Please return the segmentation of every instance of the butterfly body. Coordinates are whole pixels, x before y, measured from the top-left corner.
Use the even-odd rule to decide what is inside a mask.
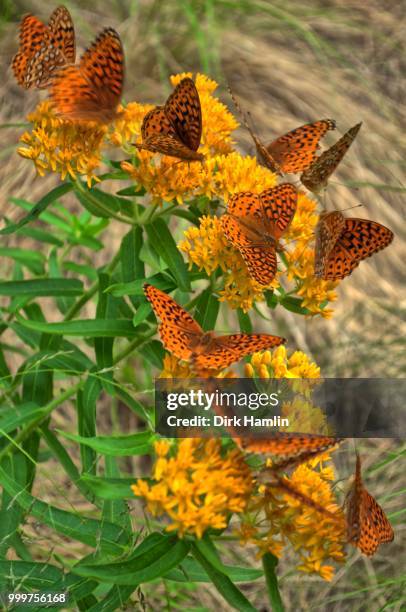
[[[352,487],[348,494],[345,504],[347,509],[347,537],[349,542],[360,549],[362,553],[368,556],[372,556],[376,551],[380,544],[390,542],[394,539],[394,533],[392,527],[383,510],[376,500],[365,488],[362,481],[361,472],[361,463],[359,455],[357,454],[355,475]]]
[[[360,130],[362,123],[358,123],[347,131],[335,144],[316,158],[313,162],[303,173],[300,178],[302,184],[314,193],[318,193],[324,189],[327,185],[329,178],[343,158]]]
[[[302,172],[308,168],[316,158],[316,153],[321,139],[329,130],[333,130],[336,126],[335,121],[328,119],[324,119],[302,125],[288,132],[272,141],[269,145],[265,145],[258,137],[250,126],[246,115],[235,98],[230,89],[229,91],[235,104],[241,115],[245,126],[249,132],[254,142],[256,149],[258,158],[260,163],[274,172],[280,175],[288,173],[295,173]]]
[[[227,214],[222,216],[222,227],[228,239],[240,252],[248,268],[250,275],[261,285],[268,285],[275,276],[277,267],[276,252],[282,250],[279,240],[290,224],[296,211],[297,201],[297,191],[293,185],[286,183],[257,194],[246,192],[233,195],[228,202]]]
[[[172,352],[179,359],[191,361],[196,372],[207,370],[217,370],[222,369],[239,360],[243,357],[257,351],[278,346],[286,341],[281,337],[264,334],[234,334],[222,336],[217,336],[213,331],[205,332],[189,313],[179,305],[169,296],[152,285],[144,284],[144,293],[151,304],[156,316],[162,320],[159,329],[161,339],[166,349]]]
[[[97,37],[90,47],[84,52],[78,65],[70,65],[62,67],[56,74],[52,82],[51,97],[57,114],[63,118],[72,121],[95,121],[101,123],[107,123],[118,117],[117,109],[122,94],[124,78],[124,58],[122,44],[118,34],[113,28],[105,28]]]
[[[144,118],[141,129],[142,144],[135,144],[136,148],[179,158],[184,161],[204,161],[204,155],[198,152],[202,131],[202,115],[199,95],[193,80],[187,77],[182,79],[163,106],[158,106],[148,112]]]
[[[346,219],[339,210],[322,214],[316,227],[315,258],[315,275],[325,280],[340,280],[351,274],[361,261],[388,246],[393,239],[394,235],[388,228],[376,222],[364,219],[352,218]]]
[[[34,16],[29,14],[23,17],[20,28],[20,49],[13,59],[12,67],[17,83],[27,89],[34,87],[40,89],[48,88],[52,79],[57,70],[64,66],[75,62],[75,36],[73,23],[69,11],[61,5],[51,15],[47,26]]]

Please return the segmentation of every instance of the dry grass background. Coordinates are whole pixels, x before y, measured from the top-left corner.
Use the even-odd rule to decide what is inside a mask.
[[[328,208],[344,209],[359,203],[363,204],[353,215],[374,219],[394,229],[396,238],[390,248],[366,262],[341,284],[333,320],[302,320],[292,314],[278,312],[274,331],[287,324],[292,344],[312,354],[326,376],[401,377],[405,375],[404,343],[405,321],[403,200],[405,191],[402,180],[405,162],[402,158],[405,81],[401,79],[405,60],[405,4],[400,0],[326,0],[229,1],[225,0],[139,0],[85,2],[78,0],[65,2],[74,18],[79,44],[83,49],[103,26],[111,25],[119,31],[125,47],[127,66],[125,100],[160,102],[169,91],[167,76],[180,71],[202,71],[219,80],[221,98],[233,108],[225,87],[229,83],[245,108],[250,109],[256,129],[265,142],[306,121],[327,117],[336,119],[340,134],[359,121],[363,121],[362,131],[331,182],[326,200]],[[371,562],[354,553],[332,585],[292,573],[289,560],[282,564],[282,590],[287,609],[350,610],[402,609],[400,573],[405,555],[401,524],[397,524],[396,543],[382,549]],[[2,139],[0,150],[0,205],[2,213],[13,219],[20,214],[7,200],[11,195],[36,201],[55,184],[54,176],[39,180],[28,163],[16,155],[16,143],[22,128],[6,127],[23,121],[27,112],[34,108],[40,94],[24,92],[17,87],[9,69],[10,58],[15,53],[18,21],[22,13],[30,12],[45,18],[55,5],[35,0],[2,0],[0,31],[1,78],[0,83],[0,123]],[[187,591],[167,585],[166,595],[150,586],[144,589],[147,609],[169,609],[180,606],[189,610],[228,610],[213,590]],[[400,460],[374,471],[370,488],[389,510],[400,507],[395,493],[405,487]],[[361,443],[366,452],[366,466],[379,464],[379,458],[394,446],[390,441]],[[263,587],[252,584],[244,588],[258,609],[267,610]],[[339,472],[344,477],[352,472],[353,453],[338,451]],[[236,135],[242,151],[253,153],[253,147],[247,132],[241,128]],[[113,252],[125,228],[112,224],[108,233]],[[396,576],[395,584],[379,589],[378,582]],[[105,263],[110,253],[104,249],[99,264]],[[51,471],[45,472],[44,488],[51,480]],[[365,587],[365,595],[351,593]],[[339,135],[333,132],[330,143]],[[15,244],[14,237],[5,244]]]

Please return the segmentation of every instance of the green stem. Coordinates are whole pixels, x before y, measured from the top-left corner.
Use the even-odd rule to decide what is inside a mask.
[[[0,461],[10,452],[12,447],[16,447],[19,448],[21,444],[35,429],[39,427],[44,420],[47,419],[52,410],[65,401],[77,393],[84,383],[84,381],[80,381],[80,382],[66,390],[49,402],[44,408],[44,413],[42,414],[20,431],[20,432],[15,438],[11,439],[9,444],[3,448],[3,449],[0,453]]]
[[[64,321],[68,321],[74,318],[74,317],[81,309],[97,292],[99,288],[99,282],[98,280],[93,283],[85,293],[69,308],[64,317]],[[121,253],[118,251],[110,263],[106,266],[105,271],[107,273],[111,273],[119,262]]]
[[[109,208],[101,203],[98,199],[92,197],[92,196],[89,192],[84,190],[80,182],[81,181],[76,180],[75,184],[78,190],[83,194],[90,200],[92,200],[93,205],[98,208],[105,213],[109,218],[113,218],[119,221],[119,222],[134,226],[138,225],[134,220],[129,217],[124,217],[115,213]]]
[[[113,365],[115,365],[121,361],[130,354],[134,351],[134,349],[138,347],[153,336],[155,335],[157,329],[154,329],[149,331],[146,335],[137,338],[130,342],[125,349],[124,349],[114,357]]]
[[[273,612],[284,612],[284,608],[280,594],[278,584],[277,576],[275,571],[278,563],[278,559],[270,553],[266,553],[262,558],[262,562],[264,570],[268,592],[269,599],[271,604],[271,608]]]

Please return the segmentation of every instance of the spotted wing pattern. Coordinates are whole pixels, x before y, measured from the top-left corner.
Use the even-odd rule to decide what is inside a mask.
[[[21,22],[20,31],[20,48],[13,60],[12,66],[17,82],[27,89],[34,87],[41,89],[48,87],[55,72],[60,67],[75,61],[75,31],[70,13],[64,6],[60,6],[52,13],[47,27],[41,21],[32,15],[26,15]]]
[[[376,551],[381,543],[391,542],[394,538],[394,533],[392,527],[383,510],[371,494],[364,487],[361,476],[361,463],[359,455],[357,455],[355,476],[354,482],[346,500],[347,512],[347,531],[348,541],[359,548],[361,552],[368,556],[372,556]]]
[[[61,5],[51,15],[48,26],[45,25],[33,15],[26,15],[21,22],[20,31],[20,48],[13,60],[12,66],[17,82],[27,89],[34,87],[42,89],[49,86],[53,75],[57,69],[64,65],[75,62],[75,36],[73,23],[69,11]]]
[[[361,261],[388,246],[394,238],[393,232],[386,227],[374,221],[354,218],[345,219],[338,211],[321,215],[316,231],[315,275],[325,280],[340,280],[351,274]]]
[[[275,276],[277,268],[276,249],[278,245],[278,241],[291,222],[296,211],[297,199],[297,192],[293,185],[283,184],[274,188],[265,190],[259,195],[248,192],[236,194],[231,197],[228,204],[228,214],[223,215],[221,222],[224,232],[228,239],[240,252],[253,279],[261,285],[268,285]]]
[[[193,80],[187,77],[180,82],[170,96],[163,107],[159,106],[148,112],[144,118],[141,130],[142,136],[142,144],[136,144],[137,149],[143,149],[175,157],[185,161],[203,161],[204,156],[197,152],[201,141],[202,125],[201,107],[199,95]]]
[[[92,120],[102,123],[107,123],[113,120],[117,115],[117,108],[122,95],[124,76],[124,56],[121,41],[117,32],[111,28],[105,28],[82,56],[79,65],[74,65],[65,66],[58,71],[52,82],[51,97],[57,112],[63,118],[74,121]]]
[[[326,187],[329,178],[336,169],[356,137],[361,127],[362,123],[358,123],[347,131],[334,145],[320,155],[304,172],[301,176],[301,182],[312,192],[317,193]]]
[[[275,347],[286,342],[285,338],[266,334],[234,334],[214,338],[207,347],[207,351],[200,354],[196,354],[193,359],[196,369],[222,369],[252,353]]]
[[[283,173],[296,173],[304,171],[312,164],[316,157],[316,152],[319,146],[320,141],[327,131],[335,129],[336,125],[334,121],[330,119],[326,119],[303,125],[287,133],[270,143],[266,148],[267,151],[276,162]]]
[[[166,349],[170,351],[179,358],[187,360],[192,356],[192,347],[197,344],[203,333],[202,329],[188,312],[175,302],[170,296],[153,286],[145,283],[144,288],[144,292],[153,309],[156,316],[162,321],[159,330],[162,341]]]
[[[244,450],[253,453],[268,454],[275,455],[289,459],[300,459],[304,461],[313,456],[324,452],[338,444],[342,440],[334,437],[313,435],[302,435],[280,432],[264,439],[260,438],[256,439],[241,439],[240,444]]]

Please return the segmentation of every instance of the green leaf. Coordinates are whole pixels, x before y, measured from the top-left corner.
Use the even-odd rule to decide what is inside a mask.
[[[9,406],[2,406],[1,408],[6,414],[2,415],[0,410],[0,432],[4,434],[14,430],[21,426],[36,420],[41,416],[46,414],[46,410],[44,408],[33,402],[27,402],[13,406],[11,411]]]
[[[262,562],[264,570],[270,604],[273,612],[284,612],[284,608],[279,591],[276,573],[276,569],[279,559],[270,553],[265,553],[262,558]]]
[[[0,575],[4,579],[2,591],[6,586],[8,590],[13,590],[17,588],[31,588],[33,589],[50,587],[63,577],[63,570],[51,564],[38,562],[27,562],[15,560],[9,561],[0,561]]]
[[[73,189],[73,185],[69,183],[64,183],[51,191],[38,201],[24,218],[18,222],[10,225],[0,231],[0,235],[10,234],[13,233],[28,223],[38,218],[47,207],[61,197]],[[16,198],[10,198],[10,201],[16,203]],[[31,206],[33,205],[27,203]]]
[[[86,607],[86,612],[113,612],[127,608],[125,605],[126,602],[137,587],[137,585],[122,586],[114,585],[108,592],[105,597],[92,607]]]
[[[59,434],[69,439],[80,443],[90,447],[100,454],[115,456],[129,456],[146,454],[151,452],[156,436],[153,432],[147,431],[134,434],[118,436],[108,436],[86,437],[57,430]]]
[[[137,333],[130,320],[118,320],[92,319],[79,320],[56,323],[41,322],[31,321],[18,315],[18,322],[23,326],[28,329],[43,333],[71,336],[88,337],[135,337]]]
[[[205,331],[209,331],[215,328],[220,306],[219,302],[212,294],[211,288],[208,288],[202,292],[196,302],[194,313],[194,316],[197,321]]]
[[[237,309],[237,314],[241,332],[251,334],[253,330],[252,322],[251,321],[250,316],[241,309]]]
[[[52,530],[61,533],[64,537],[71,538],[95,548],[100,547],[100,538],[103,533],[103,547],[109,554],[118,555],[122,554],[129,545],[131,535],[118,526],[94,519],[87,518],[79,513],[73,513],[62,510],[39,500],[29,494],[11,477],[0,466],[0,483],[22,508],[30,512],[30,515],[42,523],[49,526]]]
[[[112,523],[122,526],[125,531],[132,532],[132,525],[128,507],[124,497],[120,499],[104,499],[103,506],[103,513],[102,515],[104,519]],[[107,455],[105,458],[105,474],[107,478],[118,478],[120,475],[119,463],[116,457]]]
[[[285,295],[279,298],[279,302],[282,306],[288,310],[297,314],[307,315],[311,314],[308,309],[301,306],[303,301],[301,298],[297,298],[290,296]]]
[[[110,286],[107,291],[117,297],[128,296],[144,296],[143,285],[147,282],[154,285],[157,288],[165,292],[169,292],[176,288],[176,286],[173,280],[161,274],[157,274],[147,279],[143,278],[138,280],[125,283],[117,283]]]
[[[24,511],[7,491],[3,489],[1,497],[0,520],[0,558],[4,559],[9,549],[13,544],[13,539],[24,516]],[[28,484],[27,458],[21,452],[17,452],[5,457],[1,464],[4,470],[23,488]],[[2,581],[0,572],[0,586]]]
[[[145,321],[148,316],[152,311],[152,309],[149,303],[149,302],[144,301],[146,302],[141,303],[136,312],[132,320],[134,328],[143,323],[145,323]]]
[[[73,567],[72,571],[80,575],[96,579],[105,582],[110,582],[113,576],[115,585],[136,585],[153,580],[165,574],[171,569],[181,563],[189,551],[190,546],[185,540],[179,540],[175,537],[161,535],[158,539],[156,534],[150,534],[128,559],[115,563],[93,565],[81,563]]]
[[[207,572],[192,557],[186,557],[179,568],[174,568],[164,576],[165,579],[177,582],[212,582]],[[245,567],[231,566],[223,565],[223,569],[232,582],[250,583],[252,581],[263,577],[263,571],[259,569]]]
[[[145,278],[145,268],[144,263],[140,258],[140,253],[143,243],[143,228],[139,227],[132,228],[123,239],[120,247],[121,273],[123,283],[127,283],[132,282],[134,279]],[[139,300],[135,298],[131,297],[132,302],[136,307],[139,303]]]
[[[207,557],[207,551],[206,547],[202,546],[200,541],[196,541],[192,546],[191,550],[195,558],[207,573],[213,584],[231,607],[242,612],[257,612],[243,594],[233,583],[227,575],[219,570],[212,562],[212,559]]]
[[[165,222],[162,219],[158,218],[151,223],[145,226],[149,240],[162,259],[166,264],[176,280],[179,288],[183,291],[188,292],[191,290],[187,267],[178,249],[175,241]]]
[[[78,391],[77,398],[78,424],[79,437],[83,437],[83,441],[96,436],[96,408],[98,399],[102,390],[102,387],[99,379],[90,373],[82,390]],[[88,444],[81,444],[80,448],[82,463],[82,469],[84,473],[96,474],[97,454]]]
[[[131,485],[135,483],[136,478],[110,478],[97,476],[93,476],[89,474],[83,474],[80,481],[100,499],[119,500],[130,499],[134,499],[134,494],[131,489]]]
[[[62,247],[64,243],[60,239],[46,231],[36,228],[28,227],[24,227],[16,232],[17,236],[25,236],[30,238],[36,241],[45,243],[46,244],[50,244],[58,247]]]
[[[16,281],[0,282],[0,295],[13,296],[34,296],[38,297],[49,296],[78,296],[82,294],[83,290],[83,286],[82,282],[76,279],[53,278],[51,279],[27,280]]]
[[[111,212],[116,213],[122,210],[129,212],[131,210],[132,204],[130,200],[112,195],[104,192],[94,187],[89,189],[83,182],[77,180],[74,186],[75,194],[82,205],[93,215],[97,217],[107,218],[111,217]]]
[[[153,429],[154,421],[154,414],[151,409],[151,413],[147,411],[145,407],[137,400],[128,393],[120,386],[115,386],[115,395],[139,417],[150,426],[151,429]]]
[[[162,365],[165,352],[163,348],[162,343],[156,340],[152,340],[142,346],[139,350],[140,352],[147,361],[159,369],[162,369]]]
[[[93,496],[90,487],[88,488],[81,478],[81,475],[73,462],[64,446],[59,441],[54,432],[50,431],[47,425],[42,425],[41,430],[45,441],[55,457],[70,479],[70,480],[81,492],[89,501],[94,502]]]
[[[28,268],[33,274],[38,275],[44,274],[44,268],[45,256],[40,252],[27,249],[6,247],[0,247],[0,257],[8,257]]]
[[[106,319],[106,321],[117,320],[119,308],[120,300],[104,292],[109,283],[110,275],[103,273],[99,273],[99,297],[96,312],[96,320]],[[108,335],[107,337],[95,338],[94,344],[96,357],[96,361],[97,365],[100,370],[107,370],[112,368],[113,364],[113,350],[114,338]],[[112,385],[113,377],[112,371],[106,371],[101,379],[104,390],[111,395],[115,393]]]

